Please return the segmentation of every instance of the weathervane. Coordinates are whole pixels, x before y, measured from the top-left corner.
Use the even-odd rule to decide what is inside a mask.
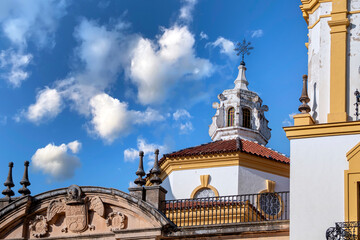
[[[251,44],[251,42],[246,42],[245,38],[242,43],[240,42],[237,43],[237,48],[236,48],[233,50],[237,52],[237,56],[242,55],[242,60],[241,64],[244,65],[245,65],[244,58],[245,53],[246,55],[250,55],[250,51],[254,49],[254,47],[250,46]]]

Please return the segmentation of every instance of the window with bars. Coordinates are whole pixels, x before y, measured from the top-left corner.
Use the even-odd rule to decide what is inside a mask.
[[[235,110],[232,106],[228,111],[228,122],[227,126],[234,126],[234,122],[235,118],[234,120],[235,113]]]
[[[244,108],[242,112],[243,112],[243,127],[247,128],[251,128],[251,117],[250,110],[246,108]]]

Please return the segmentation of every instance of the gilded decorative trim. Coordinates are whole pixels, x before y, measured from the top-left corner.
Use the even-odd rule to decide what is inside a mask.
[[[290,140],[294,139],[309,138],[317,137],[334,136],[360,134],[360,121],[352,121],[354,122],[331,123],[319,124],[304,126],[299,126],[285,127],[283,128],[286,133],[287,138]]]

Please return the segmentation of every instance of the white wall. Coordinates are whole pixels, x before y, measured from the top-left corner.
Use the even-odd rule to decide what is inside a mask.
[[[347,135],[343,136],[336,136],[300,139],[295,139],[290,141],[291,162],[290,169],[290,207],[291,211],[290,220],[290,240],[316,239],[325,239],[325,233],[328,228],[334,226],[336,222],[344,221],[344,170],[348,170],[348,163],[346,157],[347,152],[360,141],[360,135]]]
[[[239,181],[238,194],[247,194],[258,193],[261,191],[266,189],[266,180],[276,181],[275,190],[276,192],[287,191],[289,191],[289,178],[283,177],[276,175],[260,171],[253,169],[243,167],[239,167]]]
[[[323,123],[327,122],[327,115],[329,111],[330,76],[330,29],[328,22],[332,17],[328,17],[326,18],[320,18],[320,21],[311,29],[309,29],[308,63],[308,92],[310,100],[309,105],[312,111],[310,112],[316,122]],[[309,26],[312,26],[319,18],[321,16],[330,14],[332,8],[331,1],[326,3],[321,3],[320,7],[315,12],[309,16]],[[301,75],[297,78],[301,81]]]
[[[219,191],[219,195],[236,195],[238,187],[238,166],[231,166],[227,167],[211,168],[202,169],[180,170],[171,172],[167,179],[170,183],[169,185],[171,189],[166,189],[167,186],[163,186],[167,191],[172,193],[173,199],[178,199],[189,198],[193,190],[201,184],[200,179],[200,175],[210,175],[209,183]],[[171,200],[171,196],[167,194],[166,198]]]
[[[208,168],[173,171],[164,181],[162,185],[168,192],[166,199],[170,200],[173,199],[178,199],[189,198],[193,190],[201,184],[200,179],[200,175],[210,175],[210,184],[218,190],[220,196],[258,193],[266,188],[265,180],[271,180],[276,182],[275,191],[289,191],[289,180],[288,178],[252,169],[238,166],[231,166],[227,167]]]

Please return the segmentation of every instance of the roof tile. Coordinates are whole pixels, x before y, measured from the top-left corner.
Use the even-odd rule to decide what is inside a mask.
[[[159,161],[162,162],[166,158],[181,157],[185,156],[202,155],[210,154],[223,153],[234,152],[239,151],[266,158],[272,160],[288,164],[290,163],[290,159],[284,155],[280,153],[270,149],[264,146],[252,141],[241,139],[240,149],[237,148],[236,139],[229,140],[222,140],[208,143],[197,146],[184,149],[169,154],[165,154],[163,158]]]

